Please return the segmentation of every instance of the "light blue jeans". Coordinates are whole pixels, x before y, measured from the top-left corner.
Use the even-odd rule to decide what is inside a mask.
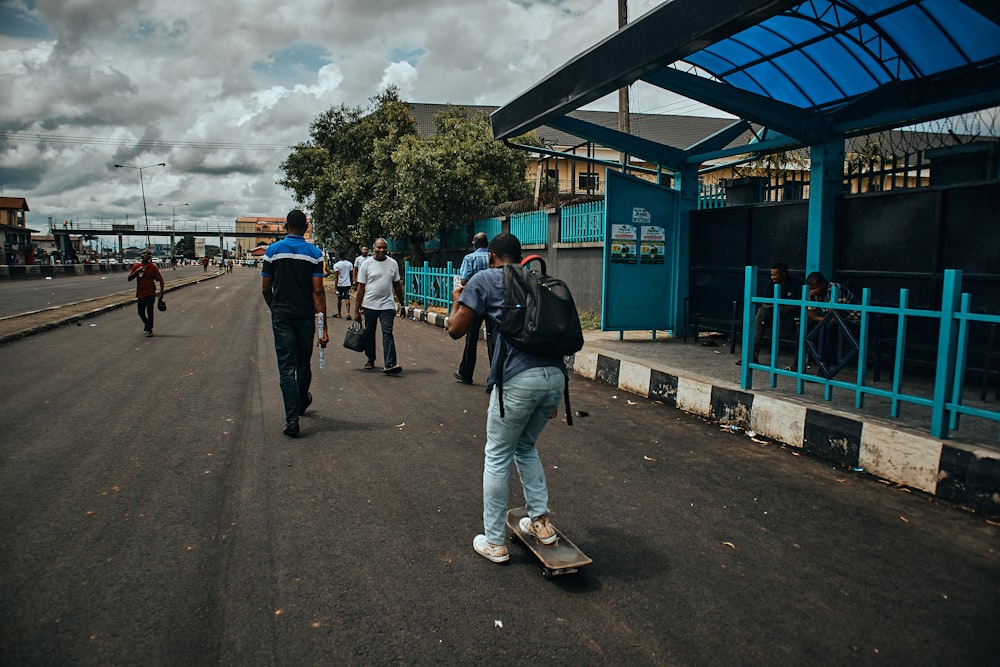
[[[506,517],[509,489],[510,468],[512,461],[517,467],[529,517],[535,517],[548,513],[548,494],[544,471],[535,446],[536,440],[560,402],[564,392],[565,374],[557,367],[541,367],[529,369],[504,380],[503,392],[504,418],[500,418],[498,389],[494,388],[491,395],[487,420],[483,488],[483,508],[484,533],[491,544],[504,544],[506,536]]]

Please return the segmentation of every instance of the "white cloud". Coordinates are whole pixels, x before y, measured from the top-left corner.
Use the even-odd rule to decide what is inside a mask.
[[[394,86],[398,88],[403,99],[412,99],[417,76],[417,69],[406,62],[393,62],[385,69],[384,74],[379,86],[380,89],[384,89],[390,86]]]
[[[27,197],[32,210],[28,222],[36,227],[50,215],[60,219],[114,218],[142,211],[136,172],[112,167],[116,162],[138,166],[166,162],[167,168],[146,172],[146,202],[188,202],[184,215],[231,220],[240,215],[283,215],[292,205],[290,194],[274,184],[288,149],[264,150],[260,145],[289,146],[307,139],[309,124],[324,110],[341,104],[364,105],[386,85],[396,85],[410,101],[464,104],[503,104],[617,29],[616,3],[600,0],[485,0],[473,4],[463,0],[245,0],[150,0],[123,2],[100,0],[38,0],[33,9],[21,0],[8,0],[0,6],[0,87],[14,104],[0,105],[0,130],[17,133],[17,138],[0,138],[0,179],[7,195]],[[630,12],[635,18],[659,3],[653,0],[632,0]],[[150,205],[150,217],[168,218],[170,209]],[[29,134],[64,137],[57,142],[24,138]],[[192,146],[192,141],[228,145],[211,150]],[[163,142],[152,147],[137,145],[138,140]]]

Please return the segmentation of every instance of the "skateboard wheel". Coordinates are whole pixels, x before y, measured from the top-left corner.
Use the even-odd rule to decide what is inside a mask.
[[[542,575],[546,580],[550,580],[553,578],[553,574],[547,567],[543,567],[542,570]]]

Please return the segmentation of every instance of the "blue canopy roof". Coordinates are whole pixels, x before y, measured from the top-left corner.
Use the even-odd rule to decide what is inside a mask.
[[[854,136],[1000,105],[1000,2],[992,0],[672,0],[657,7],[567,63],[491,116],[495,136],[505,140],[545,124],[565,130],[634,155],[676,158],[669,150],[654,151],[630,135],[599,130],[566,118],[566,114],[621,87],[640,80],[683,95],[768,128],[777,145],[810,145],[837,136]],[[694,162],[719,149],[728,135],[687,150],[686,161]]]
[[[809,0],[774,15],[727,38],[718,41],[683,58],[716,78],[737,88],[802,108],[825,108],[838,105],[890,82],[933,77],[996,60],[1000,52],[1000,27],[961,2],[953,0]]]

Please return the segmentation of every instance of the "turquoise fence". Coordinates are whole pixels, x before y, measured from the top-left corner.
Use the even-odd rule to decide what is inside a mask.
[[[544,244],[548,243],[548,214],[544,211],[532,211],[532,212],[512,214],[510,218],[510,232],[520,240],[522,246]]]
[[[726,193],[725,188],[718,184],[700,184],[699,188],[698,209],[712,209],[725,207],[726,201]]]
[[[418,302],[425,309],[431,306],[450,308],[453,279],[459,273],[449,261],[445,268],[432,268],[426,261],[421,268],[405,261],[404,270],[405,289],[404,294],[407,303]]]
[[[490,218],[482,219],[474,221],[473,230],[474,234],[482,232],[486,234],[487,238],[491,239],[502,232],[502,220],[498,217],[494,217]]]
[[[780,334],[780,318],[771,317],[770,364],[752,363],[752,344],[756,306],[770,303],[776,313],[779,306],[799,307],[799,322],[808,322],[807,308],[818,304],[808,300],[807,287],[803,286],[802,299],[782,299],[777,296],[757,297],[757,267],[747,266],[745,270],[745,284],[743,308],[741,388],[752,389],[753,370],[766,371],[770,378],[770,386],[775,388],[779,375],[796,379],[796,393],[803,394],[806,382],[823,385],[826,400],[831,400],[833,389],[838,388],[855,392],[855,406],[862,409],[866,395],[890,399],[890,415],[897,419],[902,403],[928,407],[931,411],[930,434],[936,438],[948,438],[949,429],[957,431],[962,414],[1000,422],[1000,410],[962,405],[969,350],[969,324],[980,323],[994,327],[1000,324],[1000,316],[971,312],[971,295],[961,293],[962,271],[944,270],[940,311],[908,307],[909,289],[900,289],[898,306],[875,306],[870,304],[870,289],[863,289],[860,304],[836,304],[836,293],[831,296],[832,303],[822,303],[835,333],[840,329],[838,346],[846,340],[847,353],[840,353],[835,369],[829,374],[812,375],[805,373],[807,353],[815,335],[802,326],[798,327],[797,367],[789,369],[778,369],[775,364]],[[933,387],[929,395],[918,395],[903,389],[908,321],[914,318],[926,318],[934,321],[939,332],[934,359]],[[869,332],[874,318],[888,316],[896,320],[891,386],[885,389],[868,386]],[[861,314],[857,329],[843,325],[844,314],[853,311]],[[833,379],[841,367],[850,369],[856,360],[856,371],[853,378],[842,380]],[[988,377],[991,350],[986,350],[985,372]]]
[[[604,226],[605,204],[603,200],[576,205],[563,207],[560,213],[560,240],[565,243],[582,242],[604,242]]]

